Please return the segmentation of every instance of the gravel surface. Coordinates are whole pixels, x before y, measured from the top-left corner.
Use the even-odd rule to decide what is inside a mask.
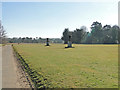
[[[14,56],[12,47],[10,46],[12,45],[7,45],[3,47],[2,48],[2,88],[30,88],[30,84],[27,79],[26,76],[26,74],[22,69],[20,65]]]

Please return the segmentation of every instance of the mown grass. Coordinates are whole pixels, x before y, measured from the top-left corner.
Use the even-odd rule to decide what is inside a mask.
[[[30,67],[36,71],[41,74],[46,78],[47,78],[48,82],[50,82],[50,86],[48,87],[61,88],[86,88],[90,87],[95,88],[117,88],[118,86],[118,45],[74,45],[75,48],[69,48],[67,49],[63,48],[67,45],[59,44],[53,44],[49,47],[47,47],[43,44],[20,44],[18,45],[16,44],[14,45],[16,49],[29,65]]]

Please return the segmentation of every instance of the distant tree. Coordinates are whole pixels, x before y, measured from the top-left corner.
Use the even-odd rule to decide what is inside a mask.
[[[81,26],[80,30],[82,31],[81,36],[81,43],[85,43],[87,38],[88,30],[86,26]]]
[[[105,25],[105,27],[104,25],[102,29],[104,30],[102,30],[103,36],[102,35],[103,39],[103,43],[106,44],[112,43],[111,40],[112,39],[111,32],[111,26],[109,25]]]
[[[120,45],[120,28],[119,26],[118,35],[118,42]]]
[[[103,37],[103,43],[110,44],[114,44],[119,43],[119,34],[118,36],[120,29],[117,25],[115,25],[112,27],[109,25],[105,25],[103,28],[103,35],[104,39]]]
[[[103,30],[110,30],[111,28],[111,26],[109,25],[105,25],[104,27],[103,25]]]
[[[29,43],[32,43],[32,37],[29,38]]]
[[[25,43],[25,37],[22,38],[22,43]]]
[[[72,43],[77,43],[77,31],[75,29],[74,32],[72,35]]]
[[[87,31],[86,39],[85,43],[88,44],[92,44],[92,34],[88,32]]]
[[[111,38],[112,43],[119,43],[118,37],[119,35],[118,36],[120,29],[117,25],[115,25],[110,29],[112,29],[111,32],[112,40]]]
[[[76,31],[77,43],[80,44],[84,34],[83,31],[83,29],[76,29]]]
[[[37,42],[36,38],[33,38],[33,43],[37,43]]]
[[[69,29],[68,28],[64,28],[66,29],[64,30],[62,40],[64,40],[64,44],[67,44],[69,39]]]
[[[41,43],[41,39],[43,38],[39,37],[38,39],[38,43]]]
[[[91,26],[92,32],[91,30],[92,38],[92,43],[102,43],[102,38],[103,40],[102,35],[102,24],[96,21],[97,22],[93,22],[93,24]]]
[[[83,26],[79,29],[76,28],[76,31],[75,29],[73,35],[72,39],[73,37],[73,42],[78,44],[83,43],[85,43],[86,36],[87,34],[86,29],[88,29],[84,26],[83,28]]]
[[[88,32],[88,30],[86,26],[82,26],[79,28],[85,32]]]
[[[17,42],[20,43],[22,42],[22,38],[20,37],[19,37]]]

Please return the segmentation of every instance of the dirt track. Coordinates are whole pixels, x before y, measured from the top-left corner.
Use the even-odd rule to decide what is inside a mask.
[[[13,54],[13,50],[11,46],[12,45],[7,45],[3,47],[2,48],[2,88],[30,88],[29,84],[26,78],[25,79],[25,75],[18,63],[15,58]]]

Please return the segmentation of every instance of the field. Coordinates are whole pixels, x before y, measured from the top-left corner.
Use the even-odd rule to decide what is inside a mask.
[[[117,88],[118,86],[118,46],[116,45],[72,45],[76,48],[71,48],[67,49],[63,48],[67,45],[59,44],[53,44],[49,47],[47,47],[43,44],[14,44],[14,46],[19,53],[21,55],[31,68],[41,74],[46,78],[47,78],[47,82],[49,82],[49,87],[60,88],[86,88],[90,87],[95,88]]]

